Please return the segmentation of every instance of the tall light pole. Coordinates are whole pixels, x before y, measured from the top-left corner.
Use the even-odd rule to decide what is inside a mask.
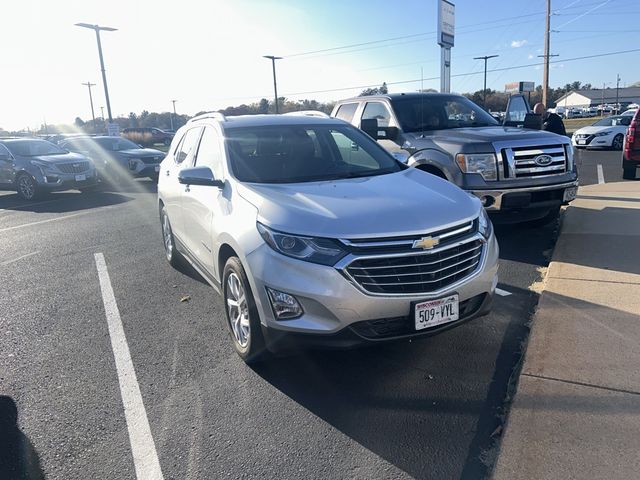
[[[100,35],[100,31],[116,31],[116,28],[108,27],[102,27],[98,25],[93,25],[85,23],[78,23],[74,25],[81,27],[91,29],[95,31],[97,42],[99,57],[102,75],[104,89],[109,122],[112,123],[113,121],[108,91],[106,76],[101,45]]]
[[[278,114],[279,112],[278,101],[277,86],[276,77],[275,60],[283,59],[282,58],[282,57],[266,55],[262,57],[265,58],[272,60],[273,80],[274,85],[275,107],[275,113]]]
[[[91,87],[96,85],[95,84],[88,82],[86,83],[82,83],[82,85],[84,85],[88,87],[90,101],[91,107],[93,125],[94,133],[96,128],[95,122],[95,118],[93,102],[92,98]]]
[[[486,108],[486,89],[487,67],[487,60],[489,59],[498,57],[500,55],[487,55],[489,56],[474,57],[474,60],[484,60],[484,78],[483,99],[483,108],[487,109]]]
[[[171,100],[171,101],[173,105],[173,116],[170,116],[171,130],[174,131],[174,119],[173,119],[176,115],[176,110],[175,105],[177,101],[178,100]]]

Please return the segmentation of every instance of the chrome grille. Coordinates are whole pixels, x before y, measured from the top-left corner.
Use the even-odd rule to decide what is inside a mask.
[[[455,244],[448,248],[444,248],[419,254],[367,257],[356,259],[346,269],[347,273],[367,292],[379,294],[418,294],[435,292],[451,285],[473,273],[479,266],[482,254],[483,242],[474,236],[470,238],[465,242]]]
[[[158,164],[161,162],[162,158],[160,157],[142,157],[141,159],[143,163],[148,165],[151,164]]]
[[[565,149],[562,144],[536,147],[522,147],[506,148],[502,151],[505,167],[504,178],[525,178],[564,174],[567,170],[567,159]],[[541,161],[546,159],[549,163]]]
[[[59,164],[56,165],[58,169],[64,173],[70,174],[81,173],[89,170],[89,162],[83,161],[84,162],[79,162]]]

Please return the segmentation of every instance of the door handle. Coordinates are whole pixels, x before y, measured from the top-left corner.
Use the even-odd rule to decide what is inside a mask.
[[[190,192],[190,189],[188,184],[185,188],[185,192]]]
[[[170,170],[167,170],[166,172],[166,176],[170,176]]]

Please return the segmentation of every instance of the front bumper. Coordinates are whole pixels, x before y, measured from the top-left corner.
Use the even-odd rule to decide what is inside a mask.
[[[408,296],[367,294],[351,282],[336,268],[319,265],[292,259],[275,252],[268,245],[263,245],[246,257],[247,272],[267,341],[278,343],[283,336],[290,338],[302,333],[303,343],[324,344],[345,347],[363,343],[434,334],[457,325],[474,317],[488,312],[497,281],[498,259],[498,244],[493,234],[484,246],[481,262],[474,273],[446,289],[433,294],[419,294]],[[460,321],[416,332],[411,325],[411,314],[412,302],[444,297],[453,293],[458,294],[460,305]],[[266,290],[266,286],[294,295],[304,310],[302,317],[290,320],[276,320]],[[392,333],[380,335],[366,335],[366,329],[388,329]]]
[[[73,189],[80,189],[90,187],[99,183],[98,176],[95,170],[94,170],[76,174],[46,173],[45,175],[39,174],[34,176],[39,188],[50,191],[57,191]],[[80,180],[83,176],[84,180]]]
[[[574,135],[571,140],[574,147],[579,148],[602,148],[611,147],[613,142],[614,135],[598,136],[594,135],[582,136],[578,137]]]
[[[551,185],[495,190],[470,190],[469,192],[481,199],[482,202],[488,212],[511,211],[526,209],[549,209],[570,202],[573,198],[566,200],[564,198],[564,193],[566,189],[570,189],[577,188],[579,183],[577,179],[572,181]]]
[[[160,163],[151,163],[148,159],[129,159],[125,167],[133,177],[153,177],[158,175],[160,170]]]

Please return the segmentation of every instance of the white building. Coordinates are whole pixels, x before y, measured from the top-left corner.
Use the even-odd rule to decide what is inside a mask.
[[[576,90],[570,92],[559,98],[556,102],[556,107],[569,107],[585,108],[603,105],[612,105],[616,103],[616,88],[608,88],[604,89]],[[623,107],[629,103],[640,103],[640,87],[618,88],[618,101]]]

